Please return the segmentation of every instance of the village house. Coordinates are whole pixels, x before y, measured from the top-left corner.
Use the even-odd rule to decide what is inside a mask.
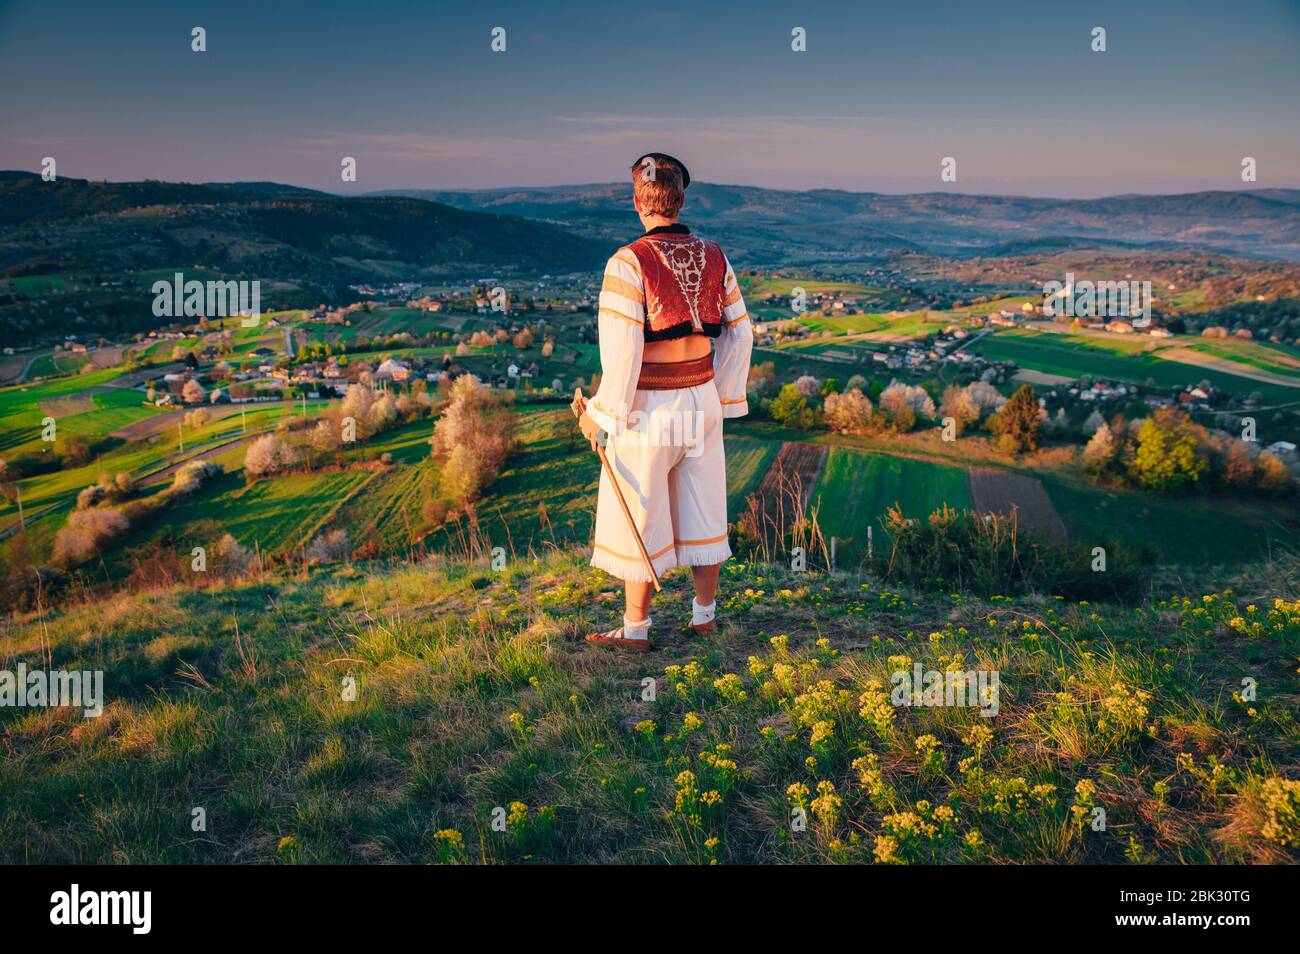
[[[375,381],[382,381],[405,382],[410,376],[410,367],[395,358],[389,358],[380,364],[374,375]]]

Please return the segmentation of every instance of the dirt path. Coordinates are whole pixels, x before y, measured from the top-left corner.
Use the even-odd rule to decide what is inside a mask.
[[[30,527],[33,522],[49,513],[58,509],[64,504],[60,503],[54,503],[34,511],[26,512],[22,521],[15,519],[12,524],[0,529],[0,541],[8,538],[24,526]]]
[[[33,364],[42,357],[51,352],[40,352],[30,356],[26,361],[16,379],[16,383],[21,383],[27,379]]]
[[[1182,364],[1230,374],[1239,377],[1279,386],[1300,389],[1300,378],[1276,373],[1239,362],[1185,348],[1174,347],[1159,350],[1154,354],[1162,359]]]
[[[195,460],[207,459],[215,454],[245,443],[267,432],[263,431],[239,436],[208,447],[181,460],[176,461],[147,475],[139,480],[139,486],[151,486],[165,481],[173,475],[183,465]]]
[[[1038,478],[1009,472],[978,468],[969,470],[969,478],[972,506],[977,512],[1007,514],[1017,512],[1019,525],[1033,538],[1047,544],[1060,545],[1068,542],[1068,531]]]
[[[299,402],[271,401],[262,401],[243,404],[194,405],[179,408],[136,421],[113,432],[111,436],[132,440],[142,440],[165,431],[174,430],[178,421],[187,413],[200,407],[208,412],[210,422],[220,421],[240,414],[241,409],[272,407]]]
[[[1068,376],[1021,368],[1014,376],[1014,380],[1032,385],[1049,387],[1070,384],[1077,380]]]

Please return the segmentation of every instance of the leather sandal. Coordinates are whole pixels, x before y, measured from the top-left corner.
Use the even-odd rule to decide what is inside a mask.
[[[596,644],[607,645],[618,650],[636,653],[646,653],[652,649],[649,638],[641,639],[633,639],[623,636],[623,627],[619,627],[613,630],[605,632],[588,634],[585,638],[586,642]]]

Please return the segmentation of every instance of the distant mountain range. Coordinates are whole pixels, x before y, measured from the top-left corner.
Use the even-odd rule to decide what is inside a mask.
[[[204,268],[226,277],[263,279],[268,308],[351,300],[350,284],[445,280],[458,283],[548,272],[598,274],[607,255],[640,232],[626,183],[468,191],[406,190],[348,197],[269,182],[189,184],[152,181],[112,183],[63,178],[49,183],[28,172],[0,172],[0,277],[81,276],[77,283],[47,282],[0,288],[0,338],[44,341],[70,330],[113,333],[155,326],[146,281],[149,271]],[[1054,254],[1075,248],[1167,251],[1175,248],[1300,262],[1300,190],[1278,190],[1118,196],[1090,201],[932,193],[900,196],[827,190],[799,192],[697,183],[689,189],[687,219],[702,232],[723,240],[733,260],[746,266],[817,265],[843,269],[911,252],[956,257]]]
[[[168,268],[196,263],[226,273],[278,278],[321,287],[377,280],[539,270],[569,271],[599,268],[609,251],[606,243],[526,218],[476,212],[409,197],[345,197],[273,183],[190,184],[155,182],[109,183],[63,178],[49,183],[30,173],[0,172],[0,277],[57,272]]]
[[[695,182],[689,190],[685,219],[722,240],[749,264],[788,264],[864,260],[905,250],[959,256],[1022,254],[1073,247],[1188,248],[1254,257],[1300,260],[1300,190],[1213,191],[1172,195],[1125,195],[1086,200],[928,193],[901,195],[824,190],[798,192]],[[614,241],[625,241],[638,232],[627,182],[584,185],[466,191],[400,190],[377,193],[424,199],[467,210],[517,215]]]
[[[359,297],[348,286],[406,281],[449,281],[459,283],[549,272],[598,274],[614,245],[543,222],[507,215],[481,213],[408,197],[345,197],[273,183],[192,184],[156,182],[106,183],[64,178],[49,183],[28,172],[0,172],[0,279],[45,278],[0,286],[0,338],[6,345],[55,341],[65,333],[119,335],[159,326],[152,312],[151,274],[207,270],[207,277],[261,279],[263,307],[306,307],[320,302],[345,303]]]

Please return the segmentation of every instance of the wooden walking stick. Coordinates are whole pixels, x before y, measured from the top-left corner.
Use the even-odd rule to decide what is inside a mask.
[[[603,445],[597,440],[596,448],[603,467],[608,474],[619,504],[631,530],[643,562],[650,576],[656,591],[662,591],[662,586],[623,494],[616,474],[608,460]],[[586,400],[580,388],[576,387],[571,409],[577,419],[585,412]]]

